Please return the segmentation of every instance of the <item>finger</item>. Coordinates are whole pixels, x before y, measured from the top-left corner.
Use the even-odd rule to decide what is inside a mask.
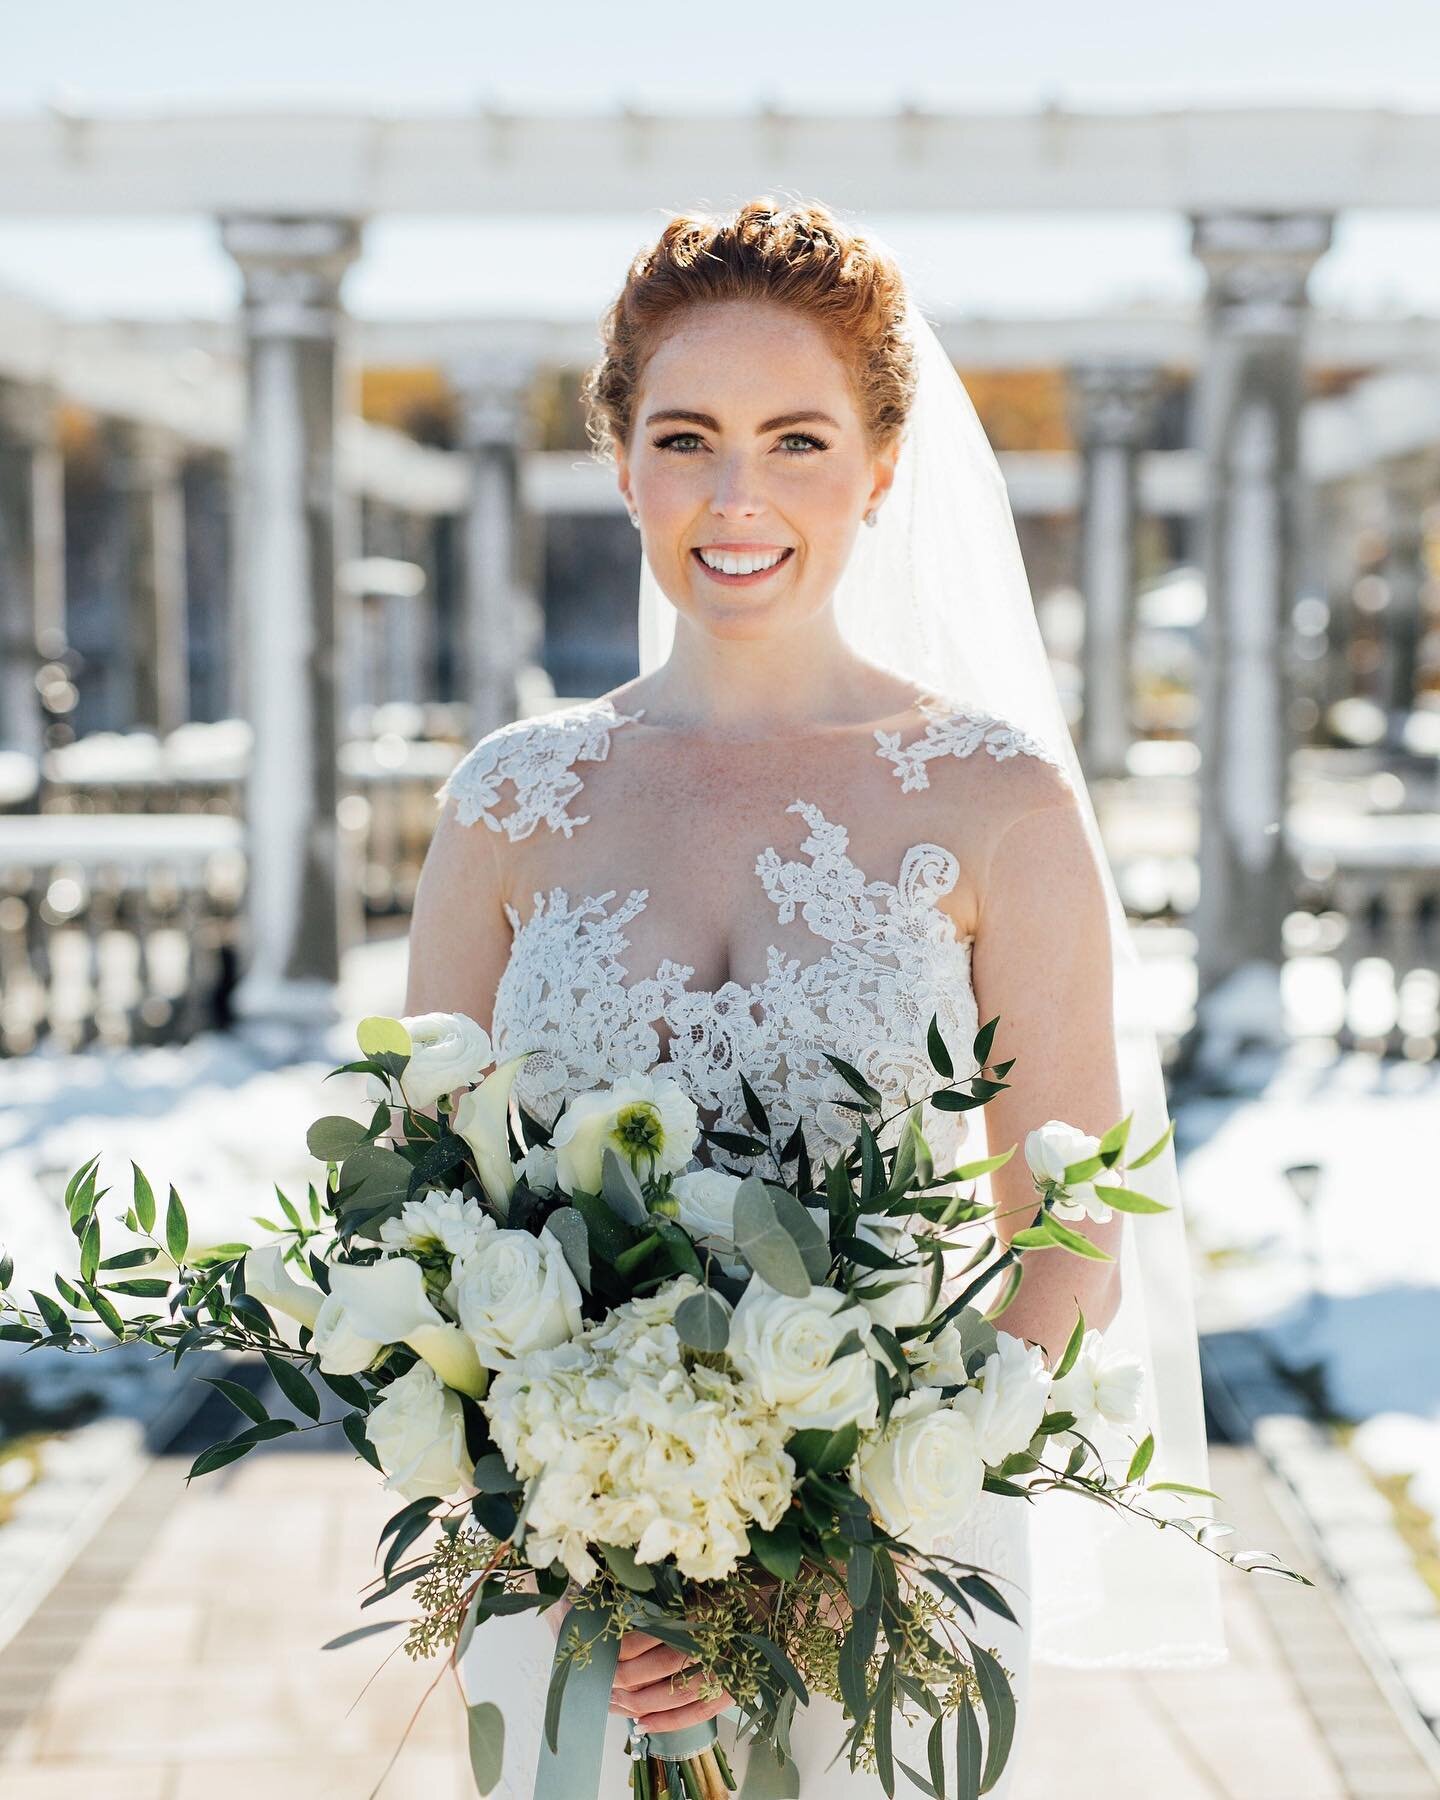
[[[631,1716],[638,1717],[647,1713],[671,1713],[699,1700],[700,1675],[697,1670],[686,1680],[673,1679],[628,1691],[626,1696],[631,1708]]]
[[[727,1694],[709,1700],[692,1702],[680,1708],[638,1717],[636,1722],[641,1730],[657,1733],[684,1729],[715,1717],[733,1702]]]
[[[619,1660],[625,1661],[645,1653],[659,1646],[661,1641],[650,1634],[637,1630],[628,1630],[622,1635],[619,1651]]]
[[[617,1684],[633,1690],[664,1680],[679,1673],[690,1665],[685,1653],[667,1646],[662,1645],[625,1662],[616,1677]]]

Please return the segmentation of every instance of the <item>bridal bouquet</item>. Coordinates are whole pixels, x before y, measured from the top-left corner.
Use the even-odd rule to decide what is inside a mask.
[[[199,1349],[258,1353],[299,1419],[272,1416],[250,1386],[211,1377],[247,1423],[194,1459],[192,1478],[235,1461],[269,1438],[335,1424],[403,1504],[381,1531],[382,1569],[365,1608],[412,1587],[416,1615],[362,1626],[334,1643],[407,1626],[406,1651],[456,1664],[475,1631],[497,1616],[562,1604],[536,1791],[545,1800],[594,1792],[620,1637],[639,1629],[688,1656],[708,1697],[728,1696],[771,1792],[797,1792],[787,1738],[794,1710],[819,1692],[844,1708],[846,1755],[893,1792],[897,1766],[924,1794],[976,1796],[992,1789],[1007,1761],[1016,1716],[1007,1671],[987,1638],[986,1618],[1015,1618],[998,1577],[947,1552],[946,1539],[986,1491],[1023,1503],[1065,1489],[1184,1533],[1236,1566],[1292,1574],[1264,1555],[1225,1553],[1209,1513],[1182,1510],[1207,1490],[1146,1480],[1153,1451],[1138,1365],[1114,1355],[1080,1315],[1058,1360],[996,1327],[1034,1254],[1106,1257],[1076,1224],[1161,1210],[1130,1179],[1165,1148],[1169,1133],[1127,1162],[1128,1120],[1096,1139],[1055,1120],[1026,1137],[1034,1215],[1005,1246],[975,1185],[1013,1153],[937,1171],[924,1135],[924,1107],[965,1112],[999,1093],[1013,1064],[991,1061],[996,1021],[981,1029],[964,1079],[932,1020],[928,1048],[937,1083],[925,1101],[887,1119],[878,1093],[853,1066],[831,1056],[857,1120],[851,1151],[814,1170],[798,1127],[782,1143],[742,1077],[750,1134],[705,1129],[682,1087],[653,1070],[571,1098],[549,1130],[512,1102],[519,1057],[495,1066],[487,1033],[462,1014],[365,1020],[351,1072],[370,1078],[371,1118],[321,1117],[307,1134],[325,1181],[264,1226],[268,1242],[191,1248],[183,1202],[171,1187],[162,1222],[150,1182],[134,1164],[125,1249],[103,1255],[97,1158],[75,1171],[65,1195],[79,1266],[26,1307],[0,1291],[0,1338],[84,1352],[138,1338],[179,1359]],[[712,1721],[689,1731],[631,1735],[632,1791],[641,1800],[714,1800],[736,1786]],[[483,1699],[469,1707],[471,1763],[480,1793],[495,1789],[505,1760],[505,1719]],[[892,1747],[895,1718],[928,1719],[926,1768],[909,1767]]]

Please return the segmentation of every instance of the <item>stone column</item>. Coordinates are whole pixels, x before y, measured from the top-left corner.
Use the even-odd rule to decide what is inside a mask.
[[[45,746],[45,716],[38,679],[45,664],[63,653],[65,647],[64,508],[63,466],[55,428],[56,396],[47,386],[0,378],[0,747],[39,759]]]
[[[240,1018],[264,1025],[307,1027],[333,1022],[340,955],[357,914],[346,871],[341,869],[337,800],[337,660],[342,634],[337,627],[337,486],[335,461],[341,280],[360,249],[360,225],[350,218],[235,215],[221,221],[222,241],[239,265],[244,281],[243,323],[247,370],[247,422],[239,455],[236,601],[241,635],[240,701],[255,734],[247,791],[248,950],[234,1005]]]
[[[1384,619],[1386,631],[1383,698],[1387,713],[1389,742],[1397,748],[1403,745],[1406,724],[1415,706],[1421,642],[1425,633],[1429,579],[1425,559],[1426,513],[1440,501],[1440,463],[1433,452],[1407,458],[1391,465],[1384,471],[1388,545],[1384,573],[1387,597]]]
[[[1082,448],[1083,466],[1080,529],[1080,586],[1084,602],[1082,662],[1083,706],[1080,749],[1088,779],[1121,776],[1132,739],[1131,655],[1133,634],[1137,469],[1138,456],[1151,440],[1160,396],[1160,374],[1152,365],[1100,360],[1075,364],[1067,371],[1073,431]]]
[[[124,500],[128,607],[127,651],[131,677],[131,726],[148,728],[162,737],[190,718],[183,442],[172,432],[146,423],[115,420],[108,429],[110,475]]]
[[[461,445],[470,463],[470,489],[462,526],[461,661],[463,692],[472,709],[471,733],[477,738],[516,717],[518,669],[534,651],[541,615],[526,568],[520,513],[519,464],[528,446],[528,397],[533,371],[528,357],[501,351],[462,359],[449,371],[461,402]]]
[[[1206,269],[1207,347],[1197,384],[1199,438],[1207,462],[1207,492],[1202,534],[1207,606],[1204,640],[1201,742],[1200,901],[1197,916],[1199,995],[1195,1041],[1211,1072],[1248,1045],[1276,1049],[1284,1042],[1281,997],[1282,927],[1292,887],[1285,832],[1291,738],[1290,626],[1302,560],[1300,534],[1307,515],[1298,458],[1298,426],[1303,394],[1302,342],[1309,272],[1331,242],[1332,217],[1317,213],[1273,214],[1216,212],[1192,216],[1192,248]]]

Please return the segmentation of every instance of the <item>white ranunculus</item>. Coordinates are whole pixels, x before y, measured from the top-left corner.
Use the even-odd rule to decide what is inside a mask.
[[[1144,1378],[1141,1363],[1133,1357],[1109,1353],[1099,1330],[1086,1331],[1076,1360],[1066,1375],[1052,1381],[1048,1410],[1075,1414],[1074,1439],[1069,1432],[1061,1435],[1070,1442],[1082,1436],[1094,1442],[1104,1455],[1110,1454],[1117,1444],[1117,1432],[1139,1424],[1142,1415]]]
[[[277,1243],[248,1250],[244,1262],[244,1289],[269,1310],[277,1310],[313,1330],[325,1296],[315,1287],[295,1281],[283,1261],[283,1246]]]
[[[497,1066],[481,1084],[461,1095],[452,1117],[452,1128],[471,1149],[483,1190],[501,1217],[506,1216],[516,1177],[509,1149],[508,1114],[510,1097],[516,1074],[529,1052],[525,1052]]]
[[[734,1242],[734,1212],[735,1198],[743,1178],[717,1169],[701,1168],[682,1173],[673,1179],[670,1192],[678,1204],[678,1223],[700,1244],[714,1252],[726,1272],[739,1273],[744,1267]]]
[[[433,1106],[440,1097],[478,1082],[494,1055],[489,1035],[477,1022],[460,1012],[432,1012],[400,1019],[413,1040],[411,1054],[401,1079],[401,1086],[411,1108],[418,1110]]]
[[[465,1333],[443,1318],[428,1296],[421,1267],[407,1257],[394,1255],[368,1264],[335,1263],[329,1269],[331,1293],[344,1312],[344,1321],[335,1323],[337,1341],[349,1346],[356,1338],[372,1340],[381,1345],[405,1344],[430,1364],[448,1385],[475,1398],[484,1393],[489,1379]]]
[[[689,1162],[699,1135],[698,1111],[693,1100],[675,1078],[641,1074],[622,1078],[610,1087],[579,1095],[568,1104],[551,1133],[560,1185],[568,1193],[601,1191],[604,1149],[609,1148],[643,1174],[680,1173]]]
[[[918,1256],[916,1238],[905,1226],[882,1215],[863,1214],[856,1220],[855,1235],[872,1244],[879,1251],[906,1263],[906,1268],[865,1270],[863,1285],[856,1288],[853,1296],[865,1307],[874,1321],[893,1332],[900,1327],[918,1324],[925,1319],[930,1277],[930,1265]]]
[[[387,1346],[381,1341],[365,1337],[355,1329],[349,1314],[335,1294],[325,1296],[313,1328],[312,1348],[318,1356],[320,1368],[329,1375],[350,1375],[368,1369]]]
[[[380,1227],[380,1242],[389,1249],[411,1252],[423,1256],[462,1256],[478,1239],[481,1221],[486,1215],[479,1201],[466,1197],[458,1187],[447,1194],[432,1192],[405,1203],[398,1217],[385,1220]]]
[[[552,1147],[545,1145],[533,1145],[513,1166],[516,1179],[523,1179],[533,1192],[552,1193],[559,1187],[555,1153]]]
[[[982,1457],[988,1465],[997,1466],[1008,1456],[1026,1449],[1043,1418],[1052,1384],[1041,1347],[1028,1345],[1010,1333],[998,1332],[996,1351],[987,1357],[973,1384],[966,1387],[954,1398],[953,1406],[971,1420]]]
[[[922,1551],[928,1551],[969,1514],[981,1494],[985,1469],[970,1419],[941,1402],[938,1388],[920,1388],[896,1401],[887,1427],[874,1444],[865,1447],[853,1468],[852,1479],[884,1529]]]
[[[383,1485],[409,1502],[431,1494],[446,1499],[471,1490],[474,1465],[467,1452],[464,1419],[460,1401],[425,1362],[420,1362],[390,1384],[366,1420],[366,1435],[375,1450],[386,1476]]]
[[[1103,1185],[1119,1185],[1119,1176],[1112,1170],[1102,1170],[1096,1177],[1064,1187],[1064,1172],[1067,1167],[1092,1159],[1099,1153],[1100,1140],[1062,1121],[1051,1120],[1025,1135],[1024,1153],[1028,1166],[1037,1179],[1061,1184],[1063,1191],[1055,1196],[1054,1211],[1063,1222],[1072,1222],[1088,1217],[1097,1223],[1106,1223],[1113,1215],[1112,1208],[1095,1193],[1096,1180]]]
[[[768,1407],[790,1428],[837,1428],[852,1422],[864,1429],[873,1424],[879,1412],[870,1342],[871,1316],[837,1289],[814,1285],[805,1299],[780,1294],[755,1274],[735,1308],[727,1349],[731,1361],[747,1378]],[[863,1341],[862,1349],[831,1362],[832,1353],[850,1331],[858,1331]]]
[[[917,1338],[906,1341],[904,1348],[912,1369],[914,1381],[920,1385],[947,1386],[964,1385],[968,1380],[963,1333],[952,1318],[931,1338]]]
[[[488,1216],[476,1246],[455,1264],[445,1297],[473,1344],[482,1365],[499,1371],[527,1352],[552,1348],[575,1336],[582,1328],[581,1291],[558,1240],[550,1234],[498,1228]]]

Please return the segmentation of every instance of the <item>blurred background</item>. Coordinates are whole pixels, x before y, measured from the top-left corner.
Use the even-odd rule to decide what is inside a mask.
[[[1040,619],[1151,983],[1184,1162],[1215,1469],[1227,1517],[1317,1577],[1315,1595],[1229,1575],[1232,1663],[1207,1674],[1046,1674],[1020,1794],[1388,1797],[1440,1793],[1440,1261],[1434,1148],[1440,1093],[1440,32],[1432,0],[1213,2],[1194,15],[1035,1],[1021,21],[967,5],[731,6],[688,19],[648,1],[610,13],[557,0],[516,8],[252,0],[242,16],[142,0],[123,10],[76,0],[10,13],[0,74],[0,1232],[24,1299],[69,1263],[65,1178],[96,1150],[120,1203],[132,1160],[185,1196],[195,1243],[245,1237],[277,1185],[304,1194],[305,1135],[362,1014],[402,1010],[408,917],[444,774],[480,734],[632,676],[639,546],[607,470],[588,453],[578,392],[601,310],[670,210],[815,196],[895,246],[999,453]],[[146,1355],[28,1356],[0,1341],[0,1786],[8,1797],[70,1795],[92,1781],[121,1796],[367,1795],[432,1671],[398,1665],[349,1709],[379,1654],[317,1647],[351,1624],[385,1505],[345,1447],[298,1435],[183,1489],[189,1457],[236,1422],[212,1390]],[[442,1687],[384,1783],[385,1795],[466,1793],[462,1716]]]

